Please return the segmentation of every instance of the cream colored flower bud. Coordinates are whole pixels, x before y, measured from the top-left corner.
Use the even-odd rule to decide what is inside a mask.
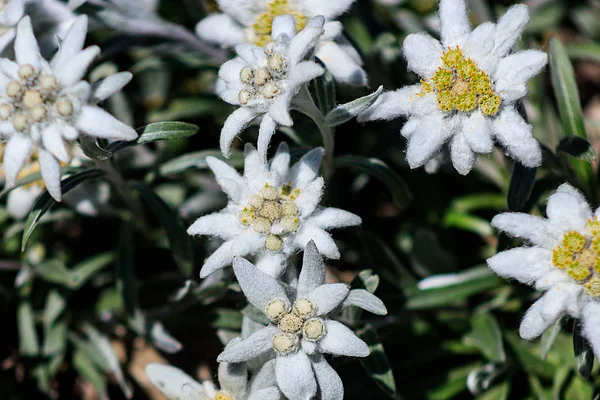
[[[295,216],[286,216],[280,220],[280,224],[286,232],[295,232],[298,230],[299,226],[299,218]]]
[[[66,99],[61,99],[63,100],[59,100],[56,104],[56,108],[59,114],[64,117],[69,117],[73,115],[74,109],[73,103],[70,100]]]
[[[268,82],[270,83],[265,84],[261,92],[264,97],[268,99],[270,99],[274,98],[278,94],[280,90],[278,86],[274,83],[272,82]]]
[[[291,351],[297,346],[298,340],[296,336],[292,334],[287,334],[278,334],[274,336],[273,341],[273,346],[275,350],[281,353],[287,353]]]
[[[28,116],[23,113],[19,113],[14,116],[13,121],[13,127],[18,131],[23,131],[28,127],[29,121]]]
[[[264,47],[264,51],[267,56],[271,56],[275,51],[276,46],[274,42],[268,42]]]
[[[254,71],[249,67],[245,67],[241,69],[240,74],[240,79],[243,83],[247,84],[251,84],[254,78]]]
[[[254,221],[251,222],[251,226],[254,231],[258,233],[269,233],[271,229],[271,225],[270,221],[265,218],[261,217],[257,217]]]
[[[271,70],[275,71],[280,72],[284,69],[285,60],[281,54],[277,53],[275,53],[268,61],[268,66]]]
[[[304,337],[311,341],[316,341],[322,338],[325,330],[323,322],[317,319],[311,319],[305,323],[303,329]]]
[[[45,92],[50,92],[56,89],[58,85],[58,82],[55,76],[47,74],[43,75],[39,78],[39,89]]]
[[[294,305],[294,311],[300,316],[305,318],[310,316],[313,314],[314,308],[311,302],[306,298],[300,298],[302,299],[297,300]]]
[[[259,212],[260,216],[265,218],[272,222],[278,220],[281,216],[281,212],[279,203],[275,201],[265,201]]]
[[[265,183],[265,187],[261,190],[260,195],[266,200],[276,200],[278,197],[278,193],[277,189],[273,186],[266,184]]]
[[[251,223],[256,217],[254,209],[244,208],[239,214],[239,220],[241,224],[246,225],[250,225]]]
[[[256,72],[254,80],[254,84],[260,86],[265,85],[271,78],[271,76],[269,72],[266,68],[258,68]]]
[[[6,93],[9,97],[14,98],[16,98],[20,96],[23,88],[20,82],[16,81],[12,81],[7,84],[6,89]]]
[[[286,216],[296,217],[298,215],[299,211],[299,210],[296,204],[292,201],[286,201],[281,205],[282,214]]]
[[[0,106],[0,120],[6,121],[7,120],[13,115],[13,108],[11,105],[7,104],[4,104]]]
[[[18,70],[18,75],[23,79],[29,79],[33,77],[36,73],[36,70],[34,66],[30,64],[23,64]]]
[[[265,242],[265,246],[268,250],[273,251],[277,251],[281,249],[282,245],[282,240],[279,236],[271,234],[266,238]]]
[[[23,105],[28,108],[31,109],[43,103],[44,100],[40,91],[36,90],[31,90],[31,89],[25,91],[22,101]]]
[[[252,195],[248,201],[248,203],[249,205],[254,208],[259,208],[263,206],[264,200],[262,196],[258,195]]]
[[[274,321],[278,321],[283,315],[287,313],[286,303],[282,300],[278,299],[269,303],[266,308],[265,313],[270,320]]]
[[[41,105],[39,105],[31,109],[30,113],[31,119],[35,122],[39,122],[43,120],[47,117],[47,111],[45,107]]]
[[[241,90],[238,94],[238,102],[239,100],[240,104],[245,105],[251,100],[252,96],[250,92],[246,90]]]
[[[304,320],[294,313],[290,313],[283,316],[280,320],[278,324],[279,329],[283,332],[288,333],[294,333],[299,332],[302,328]]]

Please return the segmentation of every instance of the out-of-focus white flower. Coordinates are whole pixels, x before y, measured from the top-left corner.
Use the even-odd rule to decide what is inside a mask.
[[[561,316],[567,314],[575,318],[581,318],[583,323],[583,335],[591,342],[596,356],[600,355],[600,208],[593,213],[582,194],[568,184],[563,184],[549,197],[546,211],[547,219],[523,213],[506,213],[496,216],[492,221],[492,226],[512,236],[526,240],[530,245],[501,252],[487,260],[488,265],[495,272],[503,277],[516,279],[546,293],[532,305],[525,315],[520,327],[520,334],[522,338],[530,340],[539,336]]]
[[[25,3],[24,0],[2,0],[0,3],[0,52],[2,51],[11,43],[15,36],[15,27],[23,15]]]
[[[321,399],[343,399],[343,385],[340,378],[323,356],[324,353],[354,357],[366,357],[371,353],[368,345],[360,339],[347,327],[341,323],[328,318],[329,314],[344,304],[350,293],[348,286],[342,283],[325,284],[325,270],[323,261],[314,243],[310,241],[305,247],[303,265],[298,281],[295,296],[289,297],[282,285],[276,280],[263,272],[244,259],[236,257],[233,268],[241,288],[251,304],[264,313],[271,322],[268,326],[256,332],[247,338],[229,345],[218,357],[219,362],[244,362],[269,352],[275,354],[275,369],[277,384],[284,395],[291,400],[311,399],[319,389]],[[380,314],[386,313],[383,303],[375,296],[365,291],[369,300],[352,303],[360,307],[364,304],[378,305],[366,307],[370,310],[375,310]]]
[[[262,47],[247,43],[236,46],[238,57],[223,64],[219,72],[219,94],[224,101],[240,107],[228,117],[221,132],[220,145],[224,155],[229,157],[231,144],[236,136],[257,117],[262,117],[258,140],[258,151],[265,160],[270,140],[278,125],[291,126],[293,121],[290,115],[290,103],[303,85],[325,72],[316,62],[304,60],[312,55],[313,50],[323,32],[324,17],[315,17],[297,35],[294,20],[289,14],[275,18],[273,22],[272,40]]]
[[[213,14],[200,21],[196,28],[196,32],[202,39],[228,47],[245,42],[263,46],[272,40],[275,35],[271,29],[274,19],[281,15],[290,15],[296,20],[296,27],[298,31],[304,28],[308,21],[315,16],[323,16],[326,21],[324,26],[325,32],[321,38],[315,54],[325,63],[328,69],[338,81],[358,85],[365,85],[367,81],[366,73],[361,68],[362,62],[360,56],[342,33],[343,28],[341,23],[334,20],[350,8],[354,0],[341,0],[329,1],[307,0],[217,0],[222,13]]]
[[[100,138],[127,140],[133,140],[138,136],[134,130],[95,105],[112,95],[130,81],[132,75],[128,72],[119,73],[108,77],[92,87],[88,82],[81,80],[88,67],[101,50],[96,45],[83,49],[87,28],[87,18],[83,16],[77,18],[65,36],[58,53],[48,62],[40,56],[38,46],[33,33],[29,17],[23,18],[18,24],[14,47],[16,62],[0,58],[0,135],[8,139],[3,159],[7,187],[12,187],[15,183],[19,172],[33,153],[37,152],[41,173],[48,191],[57,201],[61,201],[60,172],[60,162],[68,163],[71,157],[64,143],[74,141],[82,134]]]
[[[216,388],[212,381],[198,382],[177,368],[162,364],[149,364],[146,368],[146,373],[151,382],[170,400],[280,400],[280,393],[276,386],[275,379],[274,362],[268,362],[257,371],[249,383],[246,363],[220,363],[218,375],[220,389]]]
[[[258,268],[272,276],[280,276],[285,269],[286,260],[298,250],[303,248],[310,240],[314,240],[321,254],[329,258],[339,259],[339,250],[327,230],[361,224],[361,218],[342,209],[319,207],[324,187],[324,179],[318,175],[323,154],[321,147],[307,153],[291,169],[289,149],[284,142],[279,147],[270,165],[263,161],[254,147],[247,143],[245,150],[244,175],[240,176],[232,167],[217,158],[207,157],[207,163],[214,173],[217,181],[229,198],[228,206],[221,211],[199,218],[188,230],[189,235],[203,235],[219,237],[225,241],[206,261],[201,271],[202,277],[231,264],[235,256],[255,256]]]
[[[473,168],[478,154],[492,152],[494,138],[504,147],[509,155],[529,168],[541,165],[542,156],[539,144],[532,135],[532,127],[519,115],[514,105],[527,94],[527,81],[540,72],[547,63],[547,54],[537,50],[528,50],[510,54],[529,19],[528,7],[524,5],[512,6],[495,24],[486,22],[471,30],[464,0],[440,0],[441,42],[425,33],[410,34],[404,41],[403,50],[409,69],[421,77],[421,83],[383,94],[370,109],[359,116],[359,120],[389,120],[402,116],[409,117],[400,134],[408,139],[407,160],[411,168],[420,167],[439,151],[446,142],[450,142],[451,158],[454,166],[459,173],[466,174]]]

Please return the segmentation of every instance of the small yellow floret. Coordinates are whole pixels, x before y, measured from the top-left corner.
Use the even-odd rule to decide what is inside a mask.
[[[501,97],[491,91],[488,93],[480,96],[478,102],[480,110],[485,114],[491,116],[492,116],[498,113],[501,102]]]
[[[588,294],[593,297],[600,297],[600,278],[599,278],[595,276],[583,285],[585,289]]]
[[[448,48],[447,52],[444,52],[441,58],[444,64],[452,68],[456,68],[460,62],[465,59],[462,52],[457,45],[454,49]]]
[[[445,91],[439,92],[437,98],[438,104],[441,110],[446,112],[451,111],[455,108],[455,102],[456,100],[454,95],[451,91],[447,90]]]
[[[476,97],[474,93],[470,92],[466,92],[456,97],[456,107],[459,111],[464,112],[468,112],[473,110],[477,105],[476,101]]]
[[[559,246],[553,250],[552,255],[552,261],[555,266],[560,269],[565,269],[569,267],[573,264],[573,252],[564,248]]]
[[[435,86],[438,91],[449,89],[452,85],[453,79],[453,75],[452,70],[440,67],[432,79]]]
[[[580,233],[576,231],[572,231],[567,233],[563,236],[562,245],[563,247],[574,252],[580,252],[584,249],[586,242],[586,238]]]
[[[576,261],[573,264],[567,271],[568,275],[573,279],[579,281],[584,280],[590,277],[591,273],[589,269],[585,266]]]

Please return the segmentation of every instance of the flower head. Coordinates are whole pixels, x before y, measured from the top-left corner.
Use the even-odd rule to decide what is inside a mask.
[[[342,23],[334,20],[350,8],[354,0],[317,1],[309,0],[218,0],[219,7],[222,13],[210,15],[198,23],[195,31],[202,39],[229,47],[242,43],[250,43],[262,46],[273,40],[276,34],[272,29],[272,25],[277,16],[286,15],[292,16],[296,24],[296,30],[300,31],[309,23],[310,19],[316,16],[323,16],[325,20],[325,34],[319,40],[315,54],[323,61],[336,80],[347,83],[359,85],[365,85],[367,80],[365,72],[361,68],[362,61],[359,54],[342,34]]]
[[[321,392],[321,398],[343,399],[343,385],[340,378],[323,357],[323,353],[356,357],[366,357],[370,352],[368,345],[360,339],[346,326],[329,318],[329,314],[341,306],[353,304],[360,307],[369,304],[366,308],[379,314],[386,314],[384,304],[375,296],[365,291],[351,295],[346,284],[325,284],[325,270],[323,261],[313,241],[305,246],[303,265],[298,281],[295,295],[289,296],[284,288],[277,280],[266,274],[244,259],[236,258],[234,262],[234,272],[244,293],[251,304],[264,313],[271,323],[266,327],[254,333],[246,339],[237,342],[227,347],[218,357],[219,362],[244,362],[269,352],[275,353],[275,370],[278,386],[285,396],[291,400],[312,398],[317,392],[317,385]]]
[[[295,20],[290,15],[275,18],[273,22],[272,40],[261,47],[251,44],[241,44],[236,47],[238,57],[223,64],[219,72],[222,99],[229,103],[240,107],[229,116],[222,129],[220,143],[223,154],[229,156],[232,140],[257,117],[262,117],[258,141],[258,149],[262,157],[266,159],[266,154],[270,140],[278,125],[290,126],[294,123],[289,113],[291,101],[303,85],[323,73],[324,69],[314,62],[302,60],[311,55],[318,38],[323,34],[323,17],[316,17],[309,21],[305,28],[296,35]]]
[[[596,354],[600,354],[600,263],[600,208],[593,213],[582,194],[568,184],[563,184],[549,197],[546,211],[548,219],[521,213],[505,213],[497,216],[491,221],[494,227],[511,235],[526,240],[530,245],[501,252],[487,260],[489,267],[501,276],[516,279],[546,293],[532,305],[525,315],[520,328],[520,336],[529,340],[539,336],[560,317],[565,314],[582,319],[584,336],[591,342]]]
[[[108,77],[93,88],[88,82],[81,80],[90,64],[101,50],[95,45],[82,50],[87,30],[87,17],[77,18],[66,34],[59,51],[49,63],[42,58],[28,17],[23,18],[18,24],[15,45],[16,62],[0,58],[0,134],[8,139],[3,158],[7,186],[11,188],[15,183],[19,172],[33,153],[37,151],[42,176],[49,192],[57,201],[61,201],[60,172],[60,162],[68,163],[71,158],[64,141],[75,141],[81,134],[110,139],[133,140],[138,136],[135,131],[95,105],[123,87],[131,78],[131,73],[120,73]]]
[[[201,272],[202,277],[231,264],[235,256],[256,255],[259,268],[273,276],[278,276],[283,272],[287,258],[307,244],[310,240],[314,240],[321,254],[331,258],[340,258],[336,244],[326,230],[360,224],[361,220],[358,216],[336,208],[319,207],[325,181],[318,174],[323,154],[321,147],[307,153],[290,169],[290,153],[286,144],[281,144],[270,165],[262,161],[256,149],[248,144],[245,150],[245,163],[243,177],[221,160],[207,156],[207,162],[230,201],[224,210],[199,218],[188,230],[188,234],[214,236],[226,241],[206,261]]]
[[[411,168],[422,166],[438,152],[446,142],[450,142],[451,158],[454,166],[459,173],[466,174],[473,168],[478,154],[492,152],[494,138],[504,147],[510,156],[528,167],[540,166],[542,157],[540,146],[532,135],[532,128],[515,109],[515,103],[527,94],[527,81],[540,72],[547,63],[547,54],[537,50],[528,50],[510,54],[529,19],[527,5],[517,5],[510,8],[495,24],[486,22],[471,30],[464,0],[440,0],[441,42],[424,33],[411,34],[404,40],[403,49],[409,69],[420,76],[421,82],[381,96],[370,109],[359,116],[359,120],[392,119],[402,115],[409,118],[400,133],[408,139],[407,160]]]

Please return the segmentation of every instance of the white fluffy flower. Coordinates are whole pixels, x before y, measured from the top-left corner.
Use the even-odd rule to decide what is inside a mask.
[[[293,121],[290,115],[290,103],[302,86],[325,71],[316,62],[303,60],[311,56],[318,39],[323,33],[324,18],[320,17],[313,18],[302,31],[297,34],[294,19],[288,15],[276,17],[273,23],[273,39],[262,48],[252,44],[241,44],[235,47],[238,57],[223,64],[219,72],[219,94],[224,101],[240,107],[228,117],[221,132],[220,145],[224,155],[229,156],[231,144],[235,137],[257,117],[262,117],[258,140],[258,151],[265,160],[270,140],[278,125],[291,126]]]
[[[403,50],[409,69],[422,77],[421,83],[383,94],[370,109],[359,116],[359,120],[388,120],[402,116],[409,117],[400,134],[408,139],[407,160],[411,168],[422,166],[449,141],[453,166],[459,173],[466,174],[473,168],[478,154],[492,152],[494,138],[504,147],[509,155],[528,167],[540,166],[542,158],[540,146],[532,134],[532,128],[519,114],[515,108],[515,103],[527,94],[527,81],[541,71],[547,63],[547,54],[536,50],[528,50],[510,54],[529,19],[528,8],[524,5],[512,6],[496,23],[486,22],[471,30],[465,0],[440,0],[441,42],[425,33],[410,34],[404,41]]]
[[[228,47],[247,42],[262,46],[271,40],[275,35],[271,30],[271,25],[276,17],[285,14],[293,16],[296,22],[298,31],[302,29],[312,17],[323,16],[326,20],[324,27],[325,33],[320,39],[316,54],[326,65],[337,81],[358,85],[365,85],[367,81],[366,73],[361,68],[362,62],[359,54],[342,34],[343,28],[341,22],[333,20],[350,8],[354,0],[216,0],[222,12],[211,15],[199,22],[196,28],[196,32],[202,39]]]
[[[4,50],[12,41],[15,36],[15,27],[23,15],[25,3],[24,0],[4,0],[0,2],[0,51]]]
[[[57,201],[61,201],[60,172],[60,162],[68,163],[71,158],[64,141],[74,141],[82,134],[100,138],[127,140],[134,140],[137,136],[135,131],[95,105],[123,87],[132,78],[129,72],[115,74],[92,86],[82,79],[88,67],[101,50],[95,45],[82,50],[87,30],[87,18],[83,16],[77,18],[66,34],[58,52],[49,63],[41,57],[29,17],[25,17],[19,22],[14,46],[16,62],[0,58],[0,135],[8,139],[3,160],[7,187],[13,186],[21,169],[35,150],[39,161],[42,175],[48,191]]]
[[[364,307],[381,315],[386,313],[383,303],[375,296],[365,291],[360,298],[367,301],[347,302],[350,292],[346,283],[325,284],[325,270],[322,258],[312,240],[306,245],[303,264],[298,281],[295,296],[289,297],[282,285],[276,280],[263,272],[244,259],[236,258],[233,267],[241,288],[251,304],[264,313],[271,322],[268,326],[254,333],[247,338],[230,345],[219,355],[218,362],[245,362],[267,353],[274,353],[276,362],[275,369],[277,383],[283,394],[290,400],[311,399],[320,389],[320,399],[325,400],[343,400],[343,385],[339,376],[323,357],[323,353],[356,357],[367,357],[370,353],[368,345],[360,339],[347,327],[341,323],[328,318],[329,314],[342,305],[372,305]]]
[[[201,278],[231,264],[235,256],[256,255],[256,261],[259,268],[272,276],[278,276],[284,271],[286,260],[298,250],[303,248],[310,240],[314,240],[321,254],[329,258],[339,259],[339,250],[327,230],[361,224],[361,218],[342,209],[319,207],[324,187],[324,179],[318,175],[323,153],[322,147],[306,153],[291,169],[289,151],[286,144],[281,144],[270,165],[263,161],[254,147],[246,144],[244,173],[241,177],[233,168],[219,159],[207,156],[207,163],[214,173],[217,181],[229,198],[228,206],[221,211],[199,218],[188,230],[189,235],[203,235],[219,237],[225,241],[206,261],[201,271]]]
[[[249,383],[246,363],[220,363],[218,377],[221,389],[217,389],[212,381],[197,382],[191,377],[175,367],[161,364],[149,364],[146,368],[146,373],[151,382],[170,400],[280,400],[280,394],[275,382],[274,362],[267,362],[255,373]],[[236,342],[232,341],[230,345]]]
[[[497,216],[491,221],[494,227],[512,236],[526,240],[530,245],[501,252],[487,260],[489,267],[503,277],[512,278],[546,292],[527,312],[520,326],[520,334],[522,338],[530,340],[539,336],[560,317],[565,314],[582,319],[584,336],[591,342],[596,355],[600,355],[600,208],[593,213],[582,194],[568,184],[563,184],[549,198],[546,211],[548,219],[521,213],[505,213]]]

